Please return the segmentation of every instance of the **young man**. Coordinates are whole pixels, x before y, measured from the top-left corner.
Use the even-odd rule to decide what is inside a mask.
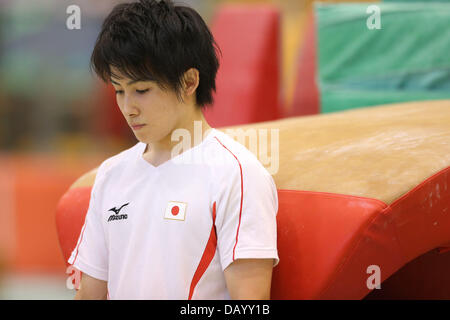
[[[209,126],[202,113],[202,108],[211,104],[218,64],[213,37],[201,17],[191,8],[175,5],[168,1],[142,0],[136,3],[122,4],[115,7],[106,19],[96,43],[91,59],[93,68],[104,81],[111,81],[115,88],[119,107],[139,142],[134,146],[104,161],[98,169],[85,222],[69,262],[83,273],[77,299],[269,299],[273,267],[278,263],[276,224],[278,204],[276,187],[271,176],[250,151],[227,135]],[[173,150],[180,144],[172,138],[180,132],[198,142],[172,158]],[[199,128],[206,134],[204,140],[194,138]]]

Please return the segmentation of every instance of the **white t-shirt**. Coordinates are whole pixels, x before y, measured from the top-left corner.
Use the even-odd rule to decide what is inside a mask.
[[[142,158],[147,144],[139,142],[134,146],[104,161],[99,168],[91,194],[89,208],[77,244],[68,262],[81,271],[95,278],[107,281],[109,299],[230,299],[224,276],[224,269],[235,260],[241,258],[274,258],[274,267],[279,261],[277,249],[276,216],[278,208],[277,190],[271,175],[248,149],[221,131],[212,129],[202,142],[156,167]]]

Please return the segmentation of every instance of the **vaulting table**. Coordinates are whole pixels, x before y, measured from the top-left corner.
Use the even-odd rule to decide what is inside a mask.
[[[279,265],[273,269],[272,299],[362,299],[372,291],[386,292],[385,298],[393,286],[403,286],[404,291],[418,290],[410,280],[398,281],[390,287],[381,282],[381,290],[376,290],[368,284],[375,280],[377,269],[382,282],[414,260],[431,253],[439,257],[432,265],[415,274],[416,281],[434,270],[450,270],[450,227],[450,99],[386,105],[244,125],[219,129],[225,132],[229,129],[254,129],[258,132],[266,131],[268,136],[261,135],[258,147],[266,140],[271,163],[263,163],[273,175],[279,194],[278,233]],[[66,261],[75,246],[87,210],[91,188],[96,174],[95,169],[77,180],[59,202],[56,216],[60,243]],[[450,298],[450,281],[434,271],[433,281],[427,280],[427,285],[442,298]],[[271,140],[273,133],[278,132],[279,144]],[[248,138],[245,145],[258,156],[259,151],[252,150]]]

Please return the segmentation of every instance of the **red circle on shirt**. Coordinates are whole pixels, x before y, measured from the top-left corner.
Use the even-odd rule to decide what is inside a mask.
[[[175,207],[172,207],[171,211],[172,215],[177,215],[179,212],[179,207],[177,206],[173,206]]]

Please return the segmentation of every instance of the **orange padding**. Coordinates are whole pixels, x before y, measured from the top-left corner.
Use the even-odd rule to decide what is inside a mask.
[[[278,244],[280,263],[274,270],[272,288],[272,299],[361,299],[369,293],[367,268],[371,265],[379,265],[381,272],[381,281],[383,281],[410,261],[434,248],[450,243],[450,216],[448,209],[450,205],[449,167],[431,177],[390,205],[375,199],[328,193],[305,191],[279,190],[278,233]],[[67,260],[77,241],[88,205],[90,193],[90,188],[71,189],[62,199],[58,207],[57,218],[58,233],[64,257]]]
[[[303,46],[300,52],[297,67],[294,94],[292,105],[289,111],[286,115],[288,117],[292,117],[304,115],[311,115],[321,113],[319,91],[316,81],[317,60],[316,43],[316,34],[314,14],[312,10],[309,13]]]
[[[55,221],[55,210],[58,202],[75,180],[88,170],[98,165],[105,156],[101,155],[77,157],[68,155],[48,154],[17,154],[1,153],[0,158],[0,201],[1,205],[0,216],[0,254],[4,260],[6,272],[23,273],[59,273],[64,272],[66,266],[61,256]]]

